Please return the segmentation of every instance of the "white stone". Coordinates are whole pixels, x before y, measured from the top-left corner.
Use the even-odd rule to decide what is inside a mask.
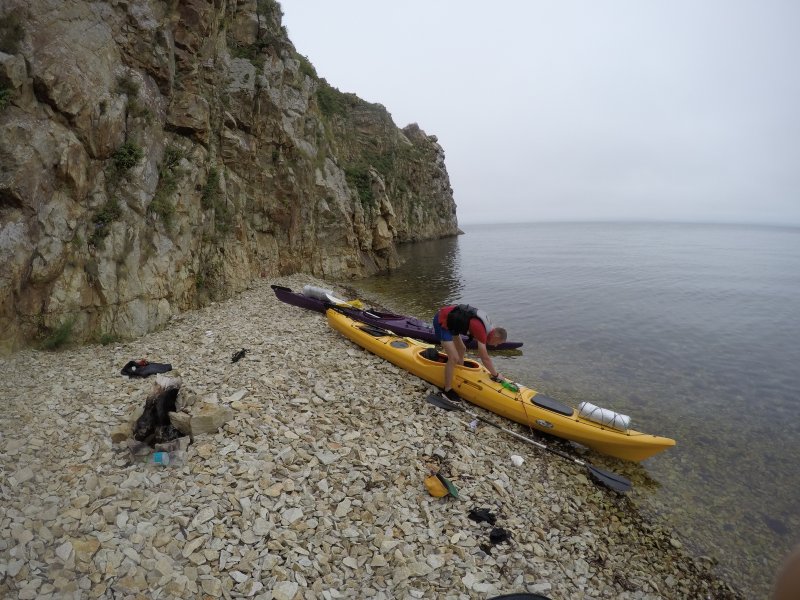
[[[248,393],[248,389],[241,389],[236,392],[227,398],[227,402],[232,403],[241,401]]]
[[[65,563],[71,556],[73,551],[73,547],[70,541],[67,541],[57,547],[55,551],[56,555]]]
[[[341,458],[339,454],[332,452],[324,452],[316,454],[318,459],[319,459],[321,463],[325,465],[329,465],[335,462]]]
[[[250,579],[242,585],[241,592],[247,597],[252,597],[263,589],[263,584],[259,581]]]
[[[182,556],[187,557],[194,553],[206,540],[206,536],[201,536],[187,543],[184,547],[182,551]]]
[[[248,579],[247,575],[237,570],[233,570],[228,573],[237,583],[242,583]]]
[[[216,512],[213,508],[205,507],[200,510],[196,515],[193,520],[194,525],[206,523],[210,520],[215,516]]]
[[[253,527],[253,533],[258,536],[264,536],[268,534],[271,528],[270,522],[264,518],[260,517],[255,520]]]
[[[24,483],[34,478],[34,473],[31,467],[27,466],[15,472],[13,475],[14,478],[18,484]]]
[[[351,501],[347,498],[346,498],[339,503],[335,511],[334,515],[337,517],[342,517],[346,515],[350,512],[351,505]]]
[[[298,584],[296,582],[284,581],[276,583],[272,590],[273,596],[275,600],[292,600],[297,592],[299,588]]]
[[[282,520],[286,522],[287,524],[291,524],[295,522],[303,516],[303,511],[299,508],[296,507],[285,510],[281,515]]]

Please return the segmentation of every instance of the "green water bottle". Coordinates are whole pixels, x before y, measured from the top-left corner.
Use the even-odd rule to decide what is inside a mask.
[[[519,387],[514,383],[509,381],[503,380],[502,379],[501,384],[505,389],[506,389],[515,393],[519,392]]]
[[[491,379],[496,382],[500,383],[502,387],[506,389],[515,393],[519,392],[519,387],[515,383],[506,380],[499,377],[492,376]]]

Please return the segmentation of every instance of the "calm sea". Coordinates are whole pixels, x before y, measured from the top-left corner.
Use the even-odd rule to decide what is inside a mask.
[[[669,521],[693,553],[711,558],[718,572],[750,598],[767,597],[778,565],[800,539],[800,229],[731,225],[567,223],[466,226],[464,236],[401,247],[405,264],[394,272],[355,282],[356,289],[390,308],[429,319],[440,305],[464,301],[486,310],[511,338],[525,343],[521,353],[497,356],[495,363],[505,376],[572,404],[584,400],[631,416],[634,428],[675,438],[678,446],[639,465],[591,456],[591,461],[620,471],[635,480],[632,499],[640,511]]]

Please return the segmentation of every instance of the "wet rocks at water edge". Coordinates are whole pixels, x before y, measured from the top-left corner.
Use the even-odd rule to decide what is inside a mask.
[[[11,598],[459,598],[482,598],[513,592],[537,593],[554,598],[740,598],[680,546],[679,534],[632,511],[628,501],[594,485],[580,469],[488,427],[472,432],[458,413],[446,413],[424,402],[431,386],[349,342],[328,327],[324,316],[280,303],[265,281],[257,283],[237,297],[173,319],[163,331],[113,346],[86,346],[53,353],[25,350],[0,362],[0,395],[2,399],[0,451],[0,596]],[[126,423],[152,390],[153,381],[120,376],[120,364],[143,354],[169,359],[183,383],[196,402],[188,409],[194,438],[181,465],[131,461],[126,445],[111,440],[111,430]],[[459,498],[432,498],[423,485],[431,460],[441,466],[458,489]],[[509,537],[483,551],[492,526],[469,518],[474,507],[490,507]],[[297,289],[308,283],[331,289],[332,284],[298,275],[275,281]],[[231,418],[200,427],[204,413],[216,408]],[[507,458],[514,453],[525,459],[517,468]],[[244,347],[249,351],[234,363],[230,357]]]

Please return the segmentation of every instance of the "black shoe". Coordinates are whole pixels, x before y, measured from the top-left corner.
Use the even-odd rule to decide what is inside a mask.
[[[442,396],[446,399],[453,402],[459,402],[463,399],[453,389],[442,391]]]

